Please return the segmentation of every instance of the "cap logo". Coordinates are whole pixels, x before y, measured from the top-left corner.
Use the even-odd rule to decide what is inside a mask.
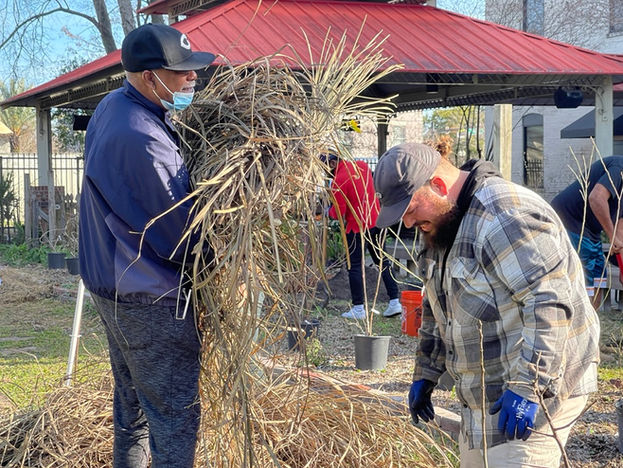
[[[188,50],[191,50],[191,46],[186,35],[184,34],[183,33],[180,37],[180,46]]]

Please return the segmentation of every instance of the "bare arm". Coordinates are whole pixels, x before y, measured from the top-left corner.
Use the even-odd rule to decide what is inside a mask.
[[[610,217],[608,202],[611,196],[611,194],[605,186],[598,183],[591,191],[588,197],[589,206],[611,242],[613,252],[616,253],[620,252],[623,248],[623,232],[619,229],[617,229],[619,235],[615,235],[614,225]]]

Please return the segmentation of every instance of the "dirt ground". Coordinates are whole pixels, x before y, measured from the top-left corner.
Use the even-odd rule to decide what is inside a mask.
[[[362,384],[397,395],[406,395],[409,389],[413,367],[413,357],[418,339],[399,333],[392,333],[387,368],[382,371],[360,371],[355,368],[354,359],[354,347],[352,335],[357,329],[353,322],[342,319],[338,315],[348,309],[350,300],[347,271],[343,269],[330,280],[331,297],[326,318],[321,324],[319,338],[329,358],[326,365],[321,366],[323,371],[335,377]],[[615,377],[599,383],[599,392],[591,395],[587,409],[573,429],[566,448],[570,466],[580,468],[623,468],[623,454],[617,450],[618,426],[614,403],[623,397],[623,372],[620,363]],[[615,363],[620,361],[621,349],[617,347],[620,343],[613,337],[603,336],[602,362]],[[452,391],[435,390],[433,394],[433,405],[457,412],[459,404]],[[367,268],[367,288],[373,291],[376,286],[377,270],[373,268]],[[618,321],[623,322],[623,311],[609,308],[602,314],[609,314]],[[381,285],[379,309],[384,307],[388,298]],[[387,319],[379,317],[378,321],[400,321],[399,317]],[[401,284],[401,290],[409,288],[409,284]]]
[[[381,371],[361,371],[355,368],[353,335],[361,331],[356,322],[342,319],[339,315],[348,309],[350,299],[347,273],[345,269],[335,270],[330,283],[331,295],[328,307],[320,313],[319,339],[322,357],[318,362],[318,369],[340,380],[362,384],[394,395],[405,396],[410,385],[414,351],[418,340],[400,333],[400,317],[387,319],[377,316],[378,323],[391,337],[387,368]],[[621,372],[621,350],[616,337],[606,336],[602,350],[602,361],[618,363],[618,374],[599,383],[600,391],[590,397],[588,409],[574,427],[567,448],[570,466],[584,468],[623,468],[623,455],[617,450],[618,432],[614,403],[623,396],[623,376]],[[75,300],[77,279],[63,270],[50,270],[41,266],[14,268],[0,265],[0,314],[14,314],[19,321],[19,305],[25,302],[35,303],[42,299],[56,298],[70,303]],[[435,390],[433,397],[435,406],[455,411],[459,405],[452,391]],[[377,274],[375,268],[367,268],[369,291],[375,291]],[[386,305],[387,297],[382,286],[377,308],[381,310]],[[609,310],[604,314],[610,314],[623,323],[623,311]],[[401,285],[401,289],[408,289],[409,285]]]

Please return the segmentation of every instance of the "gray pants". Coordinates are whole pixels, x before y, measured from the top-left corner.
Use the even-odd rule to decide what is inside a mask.
[[[91,294],[106,329],[111,363],[115,383],[113,408],[114,428],[114,468],[146,468],[151,454],[151,468],[192,468],[195,454],[196,437],[200,419],[200,407],[198,401],[198,386],[200,345],[191,308],[183,321],[175,318],[176,308],[167,306],[117,303]]]

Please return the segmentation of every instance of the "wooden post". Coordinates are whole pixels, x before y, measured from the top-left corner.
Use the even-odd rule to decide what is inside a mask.
[[[53,172],[50,170],[48,173],[48,219],[49,239],[50,247],[54,249],[56,241],[56,220],[55,199],[54,180],[53,176]]]
[[[0,216],[0,242],[5,242],[5,224],[6,222],[7,234],[6,241],[10,240],[10,226],[9,219],[4,220],[4,215],[3,212]],[[0,155],[0,182],[2,182],[4,178],[3,171],[3,161]]]
[[[612,77],[604,76],[602,86],[598,87],[596,91],[595,108],[595,143],[601,157],[606,157],[614,154],[613,141],[613,90]]]
[[[37,148],[38,164],[38,178],[37,185],[42,186],[48,185],[51,182],[47,180],[50,174],[52,167],[51,163],[52,141],[51,120],[50,109],[44,109],[36,108],[36,115]]]
[[[32,223],[33,217],[32,208],[32,204],[30,186],[30,174],[25,172],[24,177],[24,197],[23,201],[24,205],[24,224],[25,242],[27,246],[32,247],[32,232],[33,228]]]
[[[512,105],[508,104],[495,104],[494,109],[493,140],[494,144],[493,161],[498,167],[503,177],[507,180],[511,180],[512,141]]]

